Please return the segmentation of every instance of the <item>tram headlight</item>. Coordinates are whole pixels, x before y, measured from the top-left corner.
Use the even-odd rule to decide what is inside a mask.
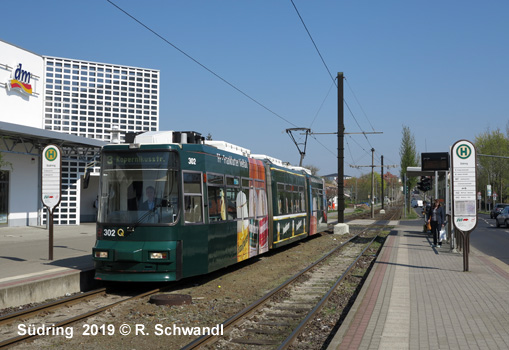
[[[156,260],[167,259],[168,257],[168,252],[150,252],[149,256],[151,260],[152,259]]]
[[[108,251],[95,251],[94,254],[95,258],[107,259],[108,257]]]

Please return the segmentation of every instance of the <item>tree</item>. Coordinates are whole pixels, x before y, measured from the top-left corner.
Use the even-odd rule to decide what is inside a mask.
[[[401,178],[405,178],[407,171],[407,167],[418,166],[418,159],[416,150],[415,139],[411,132],[409,127],[403,125],[401,145],[400,146],[400,152]],[[406,182],[408,190],[407,193],[407,203],[409,203],[411,189],[415,186],[417,182],[417,178],[413,177],[407,177]],[[408,206],[409,211],[411,206]]]
[[[500,129],[492,131],[488,130],[476,136],[475,141],[476,148],[479,155],[478,160],[478,169],[479,189],[485,189],[487,185],[492,185],[492,191],[498,194],[497,202],[504,202],[509,195],[507,185],[509,182],[509,160],[501,157],[507,157],[509,154],[509,122],[508,124],[508,136],[504,135]],[[499,156],[497,157],[490,157],[492,156]]]
[[[320,169],[317,167],[313,165],[305,165],[304,168],[306,168],[310,170],[312,174],[313,175],[317,175]]]

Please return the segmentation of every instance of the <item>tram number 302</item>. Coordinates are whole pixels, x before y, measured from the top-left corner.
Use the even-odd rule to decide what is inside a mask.
[[[114,229],[104,229],[103,232],[103,236],[111,237],[115,237],[116,235],[116,230]]]
[[[197,163],[196,158],[193,158],[189,157],[188,160],[188,164],[191,165],[196,165]]]

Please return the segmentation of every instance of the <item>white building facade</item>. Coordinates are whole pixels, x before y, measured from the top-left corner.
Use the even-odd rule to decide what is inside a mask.
[[[45,224],[46,214],[40,199],[40,152],[48,142],[59,144],[63,148],[62,165],[62,200],[54,215],[54,224],[75,225],[83,221],[95,221],[94,203],[99,185],[97,176],[92,176],[87,190],[81,187],[81,180],[87,167],[98,171],[93,162],[97,159],[101,145],[110,141],[112,129],[120,130],[121,135],[130,132],[159,131],[159,98],[160,72],[157,70],[38,55],[0,40],[0,124],[0,147],[3,163],[0,169],[0,225],[17,226]]]

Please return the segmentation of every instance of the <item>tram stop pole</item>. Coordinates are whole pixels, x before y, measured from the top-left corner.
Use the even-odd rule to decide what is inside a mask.
[[[53,210],[48,207],[47,207],[49,215],[49,252],[48,256],[49,255],[48,259],[51,261],[53,260],[54,238],[54,234],[53,227],[54,229],[53,216]]]

